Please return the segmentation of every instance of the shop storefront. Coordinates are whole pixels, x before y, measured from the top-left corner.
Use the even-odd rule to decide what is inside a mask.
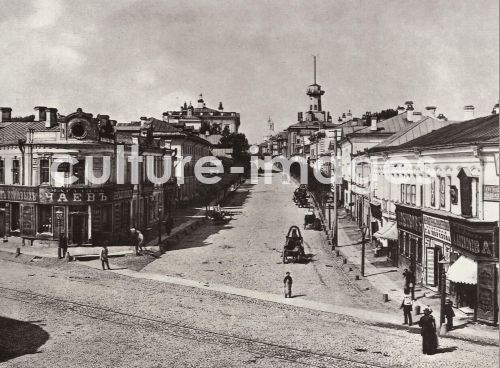
[[[23,231],[33,236],[36,232],[34,217],[36,204],[39,200],[39,196],[38,187],[0,185],[0,236],[21,236]]]
[[[407,268],[413,272],[417,283],[421,282],[423,273],[422,266],[422,253],[423,255],[422,243],[423,223],[421,210],[416,208],[399,205],[396,205],[396,214],[398,233],[398,242],[399,246],[398,265],[401,268]]]
[[[496,222],[477,222],[450,218],[451,247],[450,264],[447,274],[447,278],[450,283],[450,296],[457,308],[467,308],[473,311],[476,320],[489,323],[498,323],[498,291],[497,287],[498,281],[498,227]]]
[[[444,271],[443,264],[438,262],[444,259],[449,260],[452,252],[451,245],[450,224],[448,218],[443,216],[432,215],[423,213],[423,232],[424,246],[423,253],[424,271],[423,284],[429,287],[436,287],[439,291],[443,290],[443,279],[441,276]]]
[[[100,244],[105,240],[112,242],[122,241],[130,227],[130,200],[132,196],[132,188],[128,186],[112,186],[100,188],[86,187],[32,187],[0,186],[0,220],[2,224],[1,228],[7,236],[19,236],[25,239],[51,241],[56,242],[62,234],[66,235],[70,244]]]

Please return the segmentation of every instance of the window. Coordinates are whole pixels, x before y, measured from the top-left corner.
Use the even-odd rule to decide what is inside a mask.
[[[434,207],[435,205],[435,181],[433,178],[431,184],[430,188],[431,192],[430,203],[431,207]]]
[[[40,184],[48,184],[50,181],[49,160],[47,159],[41,159],[40,162]]]
[[[423,240],[419,239],[417,241],[417,263],[422,264],[422,260],[423,248],[422,241]]]
[[[49,205],[39,205],[38,208],[38,233],[52,233],[52,207]]]
[[[406,188],[405,184],[401,184],[401,196],[400,201],[401,203],[405,203],[406,193]]]
[[[407,258],[409,255],[410,239],[408,234],[405,234],[404,239],[404,254]]]
[[[406,184],[406,203],[409,204],[411,203],[412,186],[410,184]]]
[[[410,197],[411,203],[412,205],[416,205],[416,185],[411,185],[411,199]]]
[[[78,164],[73,165],[73,175],[78,179],[72,184],[76,185],[85,183],[85,171],[84,160],[78,160]]]
[[[0,184],[5,184],[5,161],[2,159],[0,159]]]
[[[446,204],[446,196],[445,198],[446,190],[446,182],[444,177],[440,177],[442,178],[439,178],[439,187],[440,203],[439,201],[440,208],[445,208]]]
[[[460,194],[461,208],[462,216],[467,217],[472,217],[472,201],[473,197],[472,188],[472,178],[469,173],[462,169],[458,175],[460,182]]]
[[[20,163],[18,159],[14,159],[12,163],[12,180],[13,184],[20,184]]]

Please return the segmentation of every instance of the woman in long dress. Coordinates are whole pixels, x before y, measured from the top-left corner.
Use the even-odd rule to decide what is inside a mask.
[[[436,325],[434,317],[432,315],[432,310],[429,306],[424,309],[424,314],[421,318],[418,323],[421,328],[422,344],[423,353],[426,354],[431,355],[435,353],[437,349],[438,343],[436,331]]]

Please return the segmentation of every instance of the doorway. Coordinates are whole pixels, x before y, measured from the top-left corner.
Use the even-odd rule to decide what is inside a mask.
[[[70,217],[70,221],[71,243],[80,245],[86,243],[88,240],[88,233],[87,214],[72,214]]]

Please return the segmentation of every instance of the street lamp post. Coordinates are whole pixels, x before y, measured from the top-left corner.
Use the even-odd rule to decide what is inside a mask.
[[[162,210],[162,206],[160,203],[158,206],[158,245],[161,246],[161,241],[162,223],[162,219],[161,214]]]
[[[442,267],[441,268],[441,275],[440,273],[442,289],[441,287],[441,294],[440,315],[440,333],[444,333],[446,332],[445,321],[445,312],[444,314],[446,299],[446,274],[445,265],[449,264],[449,261],[444,258],[438,262]]]

